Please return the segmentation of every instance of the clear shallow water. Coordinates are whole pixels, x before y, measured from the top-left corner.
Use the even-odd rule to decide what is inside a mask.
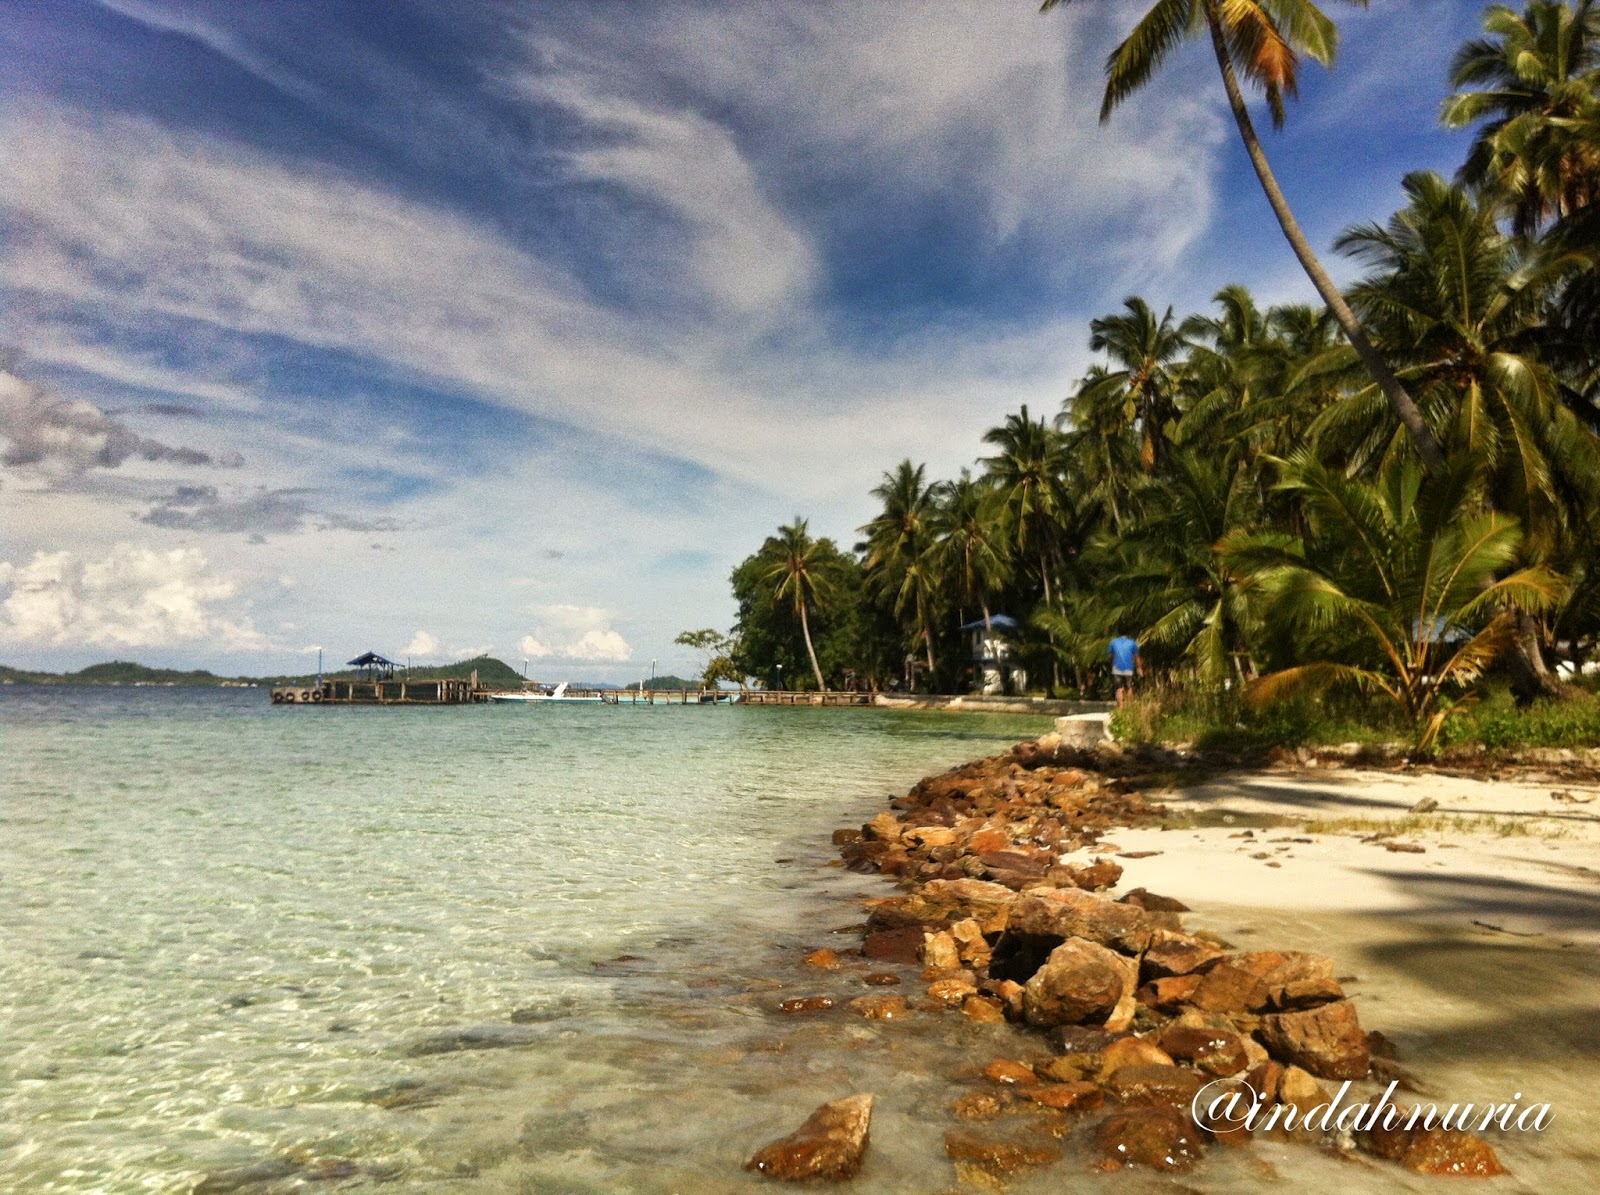
[[[742,988],[792,945],[826,933],[818,918],[860,919],[847,898],[865,883],[820,869],[831,827],[862,819],[919,776],[1040,732],[1041,719],[842,710],[706,708],[282,709],[261,690],[56,689],[0,688],[0,1171],[6,1191],[186,1190],[202,1173],[276,1157],[347,1161],[347,1184],[482,1190],[697,1190],[748,1152],[748,1140],[725,1131],[747,1088],[818,1102],[781,1064],[754,1078],[722,1078],[733,1044],[761,1031],[771,997]],[[464,1026],[506,1022],[516,1009],[529,1042],[516,1049],[416,1055],[419,1041]],[[640,960],[595,966],[624,952]]]

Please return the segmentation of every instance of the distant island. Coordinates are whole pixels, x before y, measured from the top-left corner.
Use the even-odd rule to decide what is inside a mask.
[[[76,672],[58,673],[31,671],[0,665],[0,684],[147,686],[203,686],[222,687],[288,685],[307,685],[315,682],[315,673],[257,677],[223,677],[206,670],[180,670],[153,668],[133,662],[113,661],[89,666]],[[499,659],[484,655],[443,666],[410,668],[409,678],[423,680],[466,675],[476,670],[482,683],[493,686],[519,687],[523,679],[520,673]],[[323,672],[324,679],[354,679],[354,671],[347,670]]]

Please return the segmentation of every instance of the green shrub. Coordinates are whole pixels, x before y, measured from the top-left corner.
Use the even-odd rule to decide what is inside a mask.
[[[1446,724],[1445,741],[1453,745],[1478,745],[1490,750],[1509,750],[1534,747],[1600,747],[1600,695],[1575,687],[1563,699],[1539,702],[1525,709],[1518,709],[1507,690],[1498,690]]]

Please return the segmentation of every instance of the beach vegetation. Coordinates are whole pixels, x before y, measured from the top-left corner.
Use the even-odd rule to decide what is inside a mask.
[[[1285,233],[1316,285],[1318,303],[1263,304],[1239,284],[1222,285],[1204,310],[1184,312],[1137,293],[1087,324],[1083,341],[1096,355],[1054,411],[1034,405],[1000,413],[974,447],[974,466],[945,481],[908,459],[885,473],[854,551],[828,544],[825,582],[799,606],[768,544],[735,570],[737,662],[753,674],[821,685],[973,692],[986,678],[975,648],[1003,635],[1010,665],[1048,696],[1103,699],[1111,693],[1107,643],[1121,633],[1138,638],[1146,675],[1139,694],[1112,722],[1119,736],[1248,749],[1299,743],[1406,743],[1415,750],[1590,744],[1590,694],[1576,690],[1600,651],[1600,267],[1600,18],[1590,2],[1489,8],[1482,37],[1457,55],[1445,123],[1475,131],[1469,158],[1456,180],[1426,170],[1403,177],[1403,204],[1389,219],[1352,225],[1332,245],[1363,272],[1343,293],[1332,287],[1286,208],[1249,119],[1250,91],[1280,124],[1304,62],[1334,63],[1338,28],[1321,8],[1301,0],[1164,0],[1150,5],[1109,59],[1101,115],[1109,116],[1189,39],[1210,40],[1239,129]]]

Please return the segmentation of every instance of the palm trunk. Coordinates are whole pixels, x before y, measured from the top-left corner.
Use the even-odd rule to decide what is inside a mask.
[[[1258,137],[1236,77],[1217,11],[1217,0],[1203,0],[1213,44],[1232,111],[1261,186],[1299,262],[1345,334],[1367,371],[1373,376],[1399,420],[1405,426],[1428,472],[1440,472],[1447,464],[1442,449],[1412,398],[1369,340],[1351,308],[1314,253],[1277,182]]]
[[[825,691],[826,687],[814,648],[809,629],[806,603],[801,602],[799,606],[803,635],[810,661],[813,668],[819,691]]]
[[[1562,692],[1560,683],[1545,663],[1536,619],[1526,611],[1518,610],[1516,614],[1516,636],[1508,659],[1513,675],[1512,689],[1519,703],[1524,705],[1538,698],[1558,696]]]

